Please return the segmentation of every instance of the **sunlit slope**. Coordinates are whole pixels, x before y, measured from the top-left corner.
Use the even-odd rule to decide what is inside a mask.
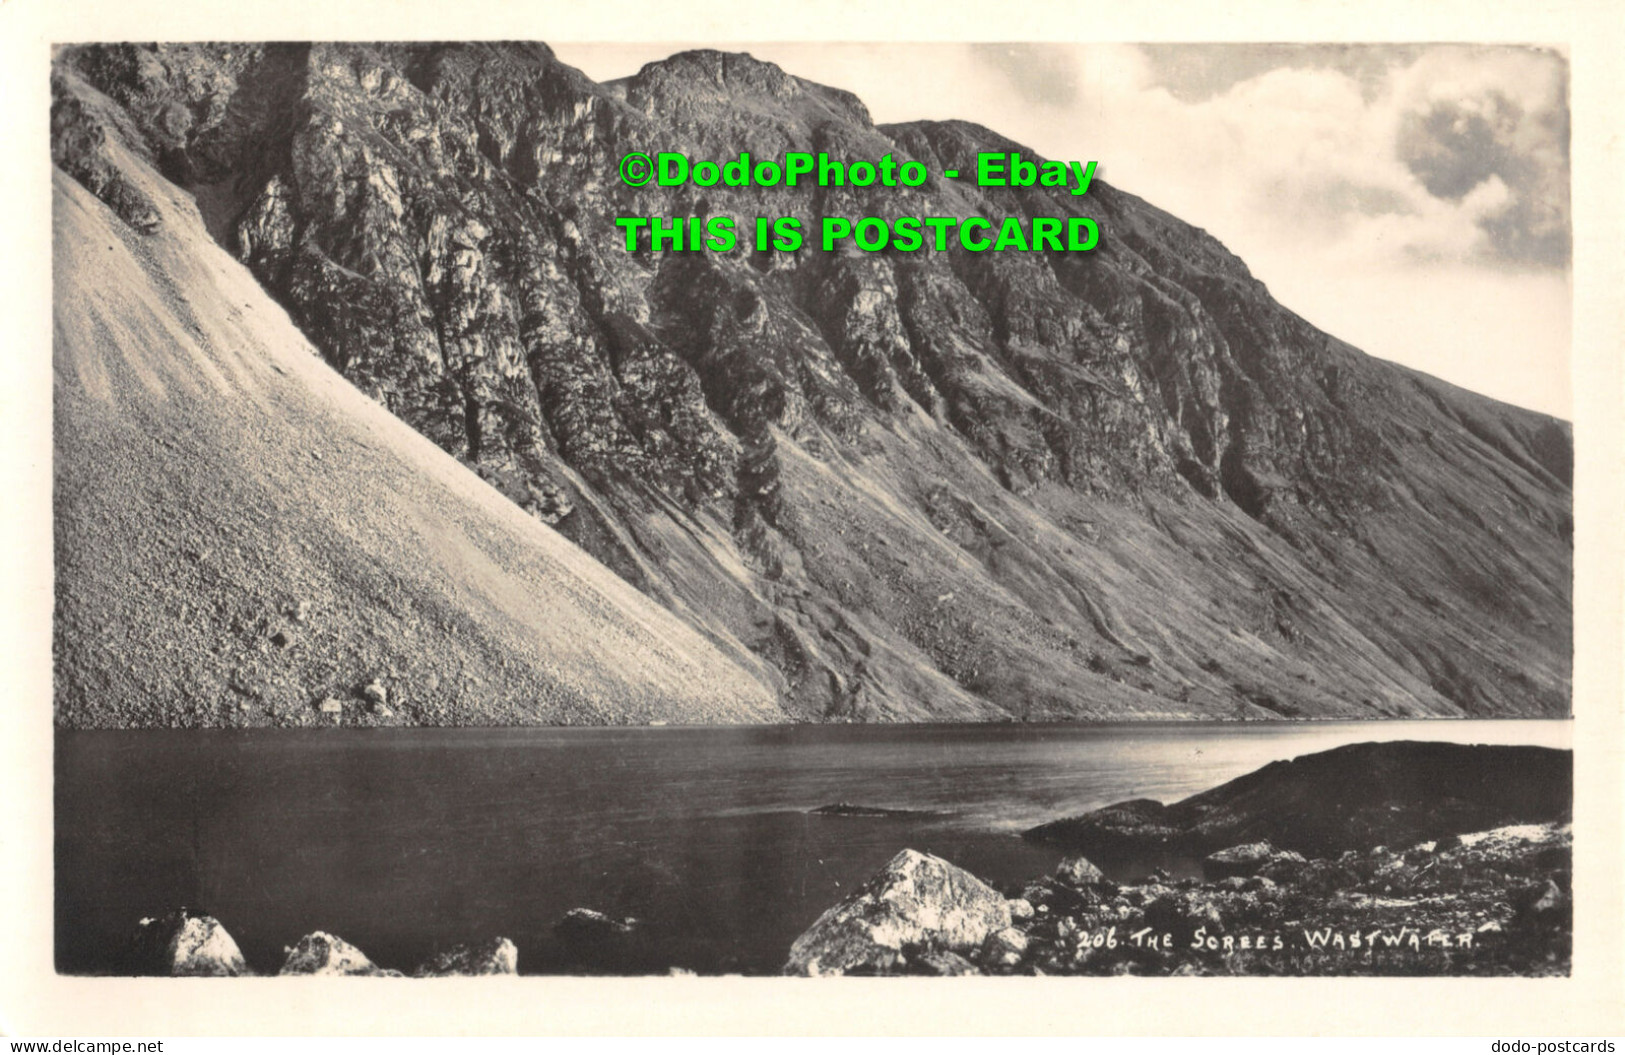
[[[55,178],[55,361],[56,721],[67,726],[741,721],[783,718],[768,686],[377,405],[328,368],[248,273],[210,240],[194,205],[137,159],[112,143],[107,149],[124,179],[151,199],[159,220],[153,233],[141,233],[60,171]],[[375,681],[388,693],[382,707],[363,690]],[[328,698],[343,703],[339,716],[320,710]]]

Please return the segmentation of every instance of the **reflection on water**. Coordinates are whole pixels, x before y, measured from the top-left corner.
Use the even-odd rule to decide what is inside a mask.
[[[519,944],[523,972],[556,966],[552,926],[570,907],[584,906],[643,919],[660,962],[706,971],[775,972],[795,935],[904,846],[939,854],[998,884],[1048,872],[1061,855],[1016,837],[1025,827],[1135,796],[1172,801],[1280,759],[1365,740],[1421,739],[1569,747],[1569,722],[1530,721],[1182,725],[1176,724],[406,730],[319,730],[58,732],[57,738],[57,963],[64,972],[112,971],[136,920],[183,904],[219,916],[257,970],[275,970],[283,947],[316,928],[342,935],[384,965],[406,969],[448,944],[502,934]],[[839,801],[930,812],[902,817],[809,816],[806,810]],[[1190,871],[1191,861],[1101,861],[1118,878],[1135,878],[1156,866]]]

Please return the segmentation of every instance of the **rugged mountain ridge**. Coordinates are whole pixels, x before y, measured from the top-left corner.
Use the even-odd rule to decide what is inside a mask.
[[[1365,356],[1292,315],[1215,239],[1098,179],[1084,198],[1042,189],[985,190],[934,176],[924,188],[626,188],[615,172],[626,151],[676,150],[711,160],[820,150],[848,160],[903,159],[971,171],[977,151],[1022,149],[987,129],[955,121],[875,127],[858,99],[742,55],[689,51],[610,84],[595,84],[540,45],[226,45],[64,47],[56,59],[53,158],[139,231],[153,217],[101,157],[107,127],[194,198],[215,239],[245,263],[333,366],[409,424],[758,672],[795,716],[813,719],[1563,715],[1569,709],[1571,528],[1569,427]],[[966,215],[1092,215],[1102,246],[1089,254],[624,253],[615,216]]]

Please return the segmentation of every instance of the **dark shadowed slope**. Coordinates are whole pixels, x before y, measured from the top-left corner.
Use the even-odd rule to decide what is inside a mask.
[[[1403,741],[1353,744],[1270,765],[1169,806],[1149,799],[1132,800],[1030,829],[1026,837],[1096,853],[1156,847],[1203,852],[1265,840],[1279,849],[1322,855],[1386,844],[1402,848],[1421,841],[1515,824],[1551,822],[1571,817],[1573,798],[1572,752],[1550,748]]]
[[[782,719],[771,690],[690,629],[371,401],[326,365],[248,272],[211,241],[192,201],[122,147],[110,123],[98,149],[116,201],[148,234],[59,172],[55,192],[56,717],[63,725],[253,725],[325,722],[403,723],[729,721]],[[364,700],[361,690],[376,680],[388,695],[383,708]],[[343,703],[340,717],[318,709],[329,696]]]
[[[595,84],[538,45],[230,45],[91,46],[59,55],[53,156],[63,170],[141,223],[141,202],[103,172],[83,134],[85,81],[173,184],[194,196],[218,241],[246,264],[333,367],[427,437],[717,643],[755,654],[797,718],[871,720],[1568,714],[1570,679],[1570,442],[1567,424],[1475,396],[1364,355],[1278,306],[1242,262],[1207,234],[1098,179],[1085,197],[932,179],[924,187],[626,188],[615,173],[624,152],[674,150],[711,160],[822,150],[843,161],[918,158],[933,171],[974,171],[977,152],[1022,149],[991,130],[957,121],[875,127],[859,99],[738,54],[685,52],[612,84]],[[1072,215],[1099,219],[1103,243],[1092,253],[624,253],[615,216],[751,216]]]

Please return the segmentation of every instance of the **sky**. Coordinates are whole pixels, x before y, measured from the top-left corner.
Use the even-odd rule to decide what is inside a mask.
[[[1563,417],[1572,416],[1568,66],[1556,50],[1496,45],[1144,45],[770,43],[726,46],[777,64],[796,76],[852,91],[864,101],[876,123],[955,118],[982,123],[1054,160],[1098,161],[1097,176],[1210,232],[1245,261],[1276,299],[1314,324],[1360,348],[1500,399]],[[632,75],[644,64],[699,44],[556,44],[558,57],[599,81]]]

